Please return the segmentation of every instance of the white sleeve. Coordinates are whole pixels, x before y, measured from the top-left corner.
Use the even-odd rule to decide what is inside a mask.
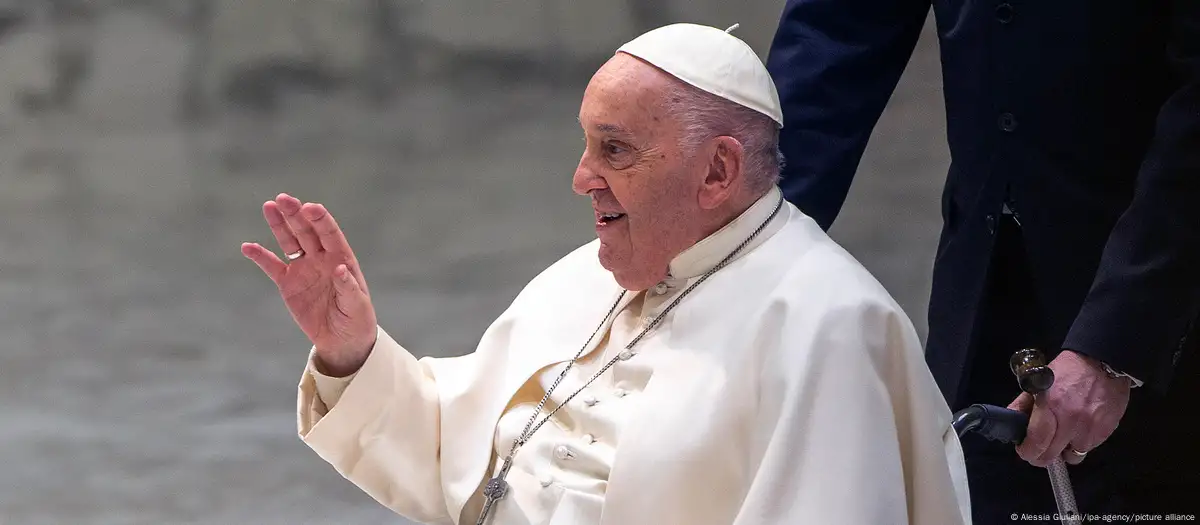
[[[379,327],[377,341],[364,365],[351,377],[340,379],[320,376],[312,365],[312,353],[298,388],[298,434],[303,441],[342,475],[384,506],[409,519],[424,523],[453,523],[442,488],[440,469],[440,403],[435,378],[424,360],[419,361]]]

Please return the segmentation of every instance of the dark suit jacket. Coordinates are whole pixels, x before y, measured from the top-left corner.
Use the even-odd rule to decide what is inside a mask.
[[[1088,354],[1161,390],[1167,384],[1200,302],[1200,0],[952,0],[933,2],[940,40],[951,164],[941,204],[944,227],[937,251],[929,316],[928,361],[949,401],[956,402],[971,355],[971,335],[980,303],[997,220],[1006,202],[1019,214],[1045,327],[1064,347]],[[869,137],[912,52],[931,4],[926,0],[788,0],[767,62],[779,90],[785,116],[780,145],[787,161],[781,186],[790,200],[828,229],[841,207]]]

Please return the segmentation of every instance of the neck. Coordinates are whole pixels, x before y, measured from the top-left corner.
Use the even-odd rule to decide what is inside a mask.
[[[697,243],[718,231],[744,213],[770,190],[765,190],[754,192],[744,190],[736,193],[718,207],[705,214],[710,217],[702,222],[697,236],[692,243]]]
[[[701,220],[687,246],[690,247],[711,236],[744,213],[770,190],[753,192],[746,190],[738,191],[718,207],[704,213],[705,217]],[[653,280],[657,282],[669,274],[669,265],[678,255],[678,253],[668,261],[668,266],[663,268],[660,274]]]

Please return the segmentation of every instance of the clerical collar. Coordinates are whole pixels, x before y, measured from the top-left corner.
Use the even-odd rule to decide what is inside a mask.
[[[773,212],[782,193],[776,186],[769,191],[740,215],[722,228],[680,253],[671,263],[669,267],[668,279],[689,279],[700,276],[715,266],[749,237]],[[765,231],[754,239],[737,257],[747,253],[770,236],[771,231]],[[787,216],[786,210],[781,210],[775,221]]]

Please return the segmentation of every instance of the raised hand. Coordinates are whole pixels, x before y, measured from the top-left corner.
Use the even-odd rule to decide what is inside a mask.
[[[361,269],[343,233],[332,216],[321,204],[302,202],[287,194],[280,194],[275,200],[263,203],[263,215],[288,261],[284,262],[276,254],[256,243],[243,243],[242,254],[256,263],[276,285],[287,307],[298,325],[314,345],[318,363],[323,373],[337,377],[349,375],[362,366],[375,342],[377,331],[377,319]]]

